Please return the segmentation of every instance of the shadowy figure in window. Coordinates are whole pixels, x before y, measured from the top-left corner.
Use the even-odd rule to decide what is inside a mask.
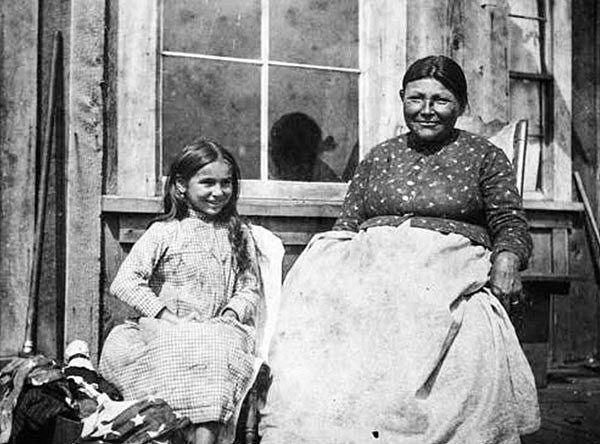
[[[331,167],[319,157],[322,152],[334,150],[338,146],[331,135],[322,140],[322,131],[318,124],[310,117],[303,113],[296,112],[283,115],[271,127],[269,151],[270,159],[269,178],[279,180],[321,182],[338,182],[342,180]]]

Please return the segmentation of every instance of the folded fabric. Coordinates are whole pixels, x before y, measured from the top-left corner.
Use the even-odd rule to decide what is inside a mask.
[[[0,444],[8,443],[12,432],[13,424],[13,413],[26,382],[32,383],[35,385],[40,385],[57,379],[54,362],[42,355],[37,355],[26,358],[15,358],[0,370],[0,393],[2,393],[2,398],[0,401]],[[33,378],[28,378],[33,371],[39,368],[40,370],[33,373]]]
[[[78,443],[105,442],[131,444],[156,443],[173,444],[187,444],[186,434],[191,424],[190,420],[186,417],[178,416],[163,399],[152,398],[136,401],[111,401],[105,398],[96,412],[83,420],[83,429]]]

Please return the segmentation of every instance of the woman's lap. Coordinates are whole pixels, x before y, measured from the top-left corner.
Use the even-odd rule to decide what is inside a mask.
[[[504,386],[510,386],[513,369],[503,362],[507,353],[522,353],[500,305],[481,289],[486,280],[489,266],[489,252],[458,235],[446,235],[405,225],[396,228],[380,227],[356,234],[352,240],[322,239],[314,243],[299,259],[286,280],[279,334],[276,340],[271,361],[275,378],[269,398],[268,414],[264,420],[264,443],[291,442],[362,443],[378,434],[378,442],[431,443],[439,436],[448,443],[447,434],[461,436],[456,442],[470,442],[460,424],[475,420],[468,415],[474,411],[481,415],[477,420],[485,423],[486,418],[505,414],[496,403],[512,402],[511,394]],[[420,399],[414,394],[428,378],[437,361],[446,340],[452,343],[428,394]],[[526,362],[517,359],[518,373],[526,376],[522,384],[533,384]],[[491,372],[496,376],[491,383],[484,378]],[[531,390],[525,387],[525,399],[532,398]],[[490,357],[490,340],[495,348]],[[516,427],[509,427],[510,433],[516,433]]]

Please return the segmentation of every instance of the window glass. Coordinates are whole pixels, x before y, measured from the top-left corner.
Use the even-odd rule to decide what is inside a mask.
[[[539,0],[509,0],[510,13],[512,14],[521,15],[529,17],[535,17],[539,16],[538,10],[538,6]]]
[[[358,67],[358,0],[277,0],[270,2],[270,58],[274,60],[307,64],[346,67]]]
[[[261,15],[260,0],[221,0],[215,1],[178,0],[163,2],[163,50],[172,51],[256,59],[260,57],[260,21]]]
[[[358,152],[358,75],[350,73],[274,67],[270,71],[269,120],[269,179],[326,182],[348,180],[352,174]]]
[[[511,117],[516,120],[523,119],[528,119],[529,125],[529,134],[540,136],[543,134],[542,107],[543,86],[540,82],[530,81],[523,79],[511,79],[510,86],[510,107]]]
[[[216,1],[182,0],[162,1],[162,76],[161,121],[163,174],[167,172],[173,158],[185,143],[200,135],[211,137],[229,147],[239,160],[244,179],[270,179],[321,182],[345,181],[349,179],[358,161],[358,0],[270,0],[268,17],[260,13],[264,0],[224,0]],[[269,45],[261,45],[261,37],[269,38]],[[276,62],[293,63],[295,66],[282,66]]]
[[[184,145],[199,136],[210,137],[221,143],[232,151],[240,163],[243,179],[256,179],[260,177],[260,67],[251,65],[217,61],[166,57],[163,62],[162,128],[163,174],[167,174],[171,161]]]
[[[541,51],[540,22],[536,20],[523,19],[512,17],[509,23],[510,41],[510,65],[512,70],[517,71],[533,73],[542,73]]]

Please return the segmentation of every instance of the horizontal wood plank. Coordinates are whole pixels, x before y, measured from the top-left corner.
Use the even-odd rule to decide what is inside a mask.
[[[337,190],[335,198],[325,199],[321,194],[315,198],[311,197],[301,198],[278,196],[270,198],[266,197],[251,197],[241,196],[239,203],[240,214],[251,215],[302,217],[337,217],[343,201],[343,193]],[[106,213],[121,213],[154,214],[161,212],[161,197],[134,197],[111,195],[104,195],[102,199],[102,210]],[[525,200],[524,205],[525,210],[529,212],[545,212],[557,213],[561,212],[570,213],[583,211],[583,205],[578,202],[532,201]],[[552,216],[544,215],[542,226],[549,227],[562,226],[568,222],[559,221],[558,216]]]

